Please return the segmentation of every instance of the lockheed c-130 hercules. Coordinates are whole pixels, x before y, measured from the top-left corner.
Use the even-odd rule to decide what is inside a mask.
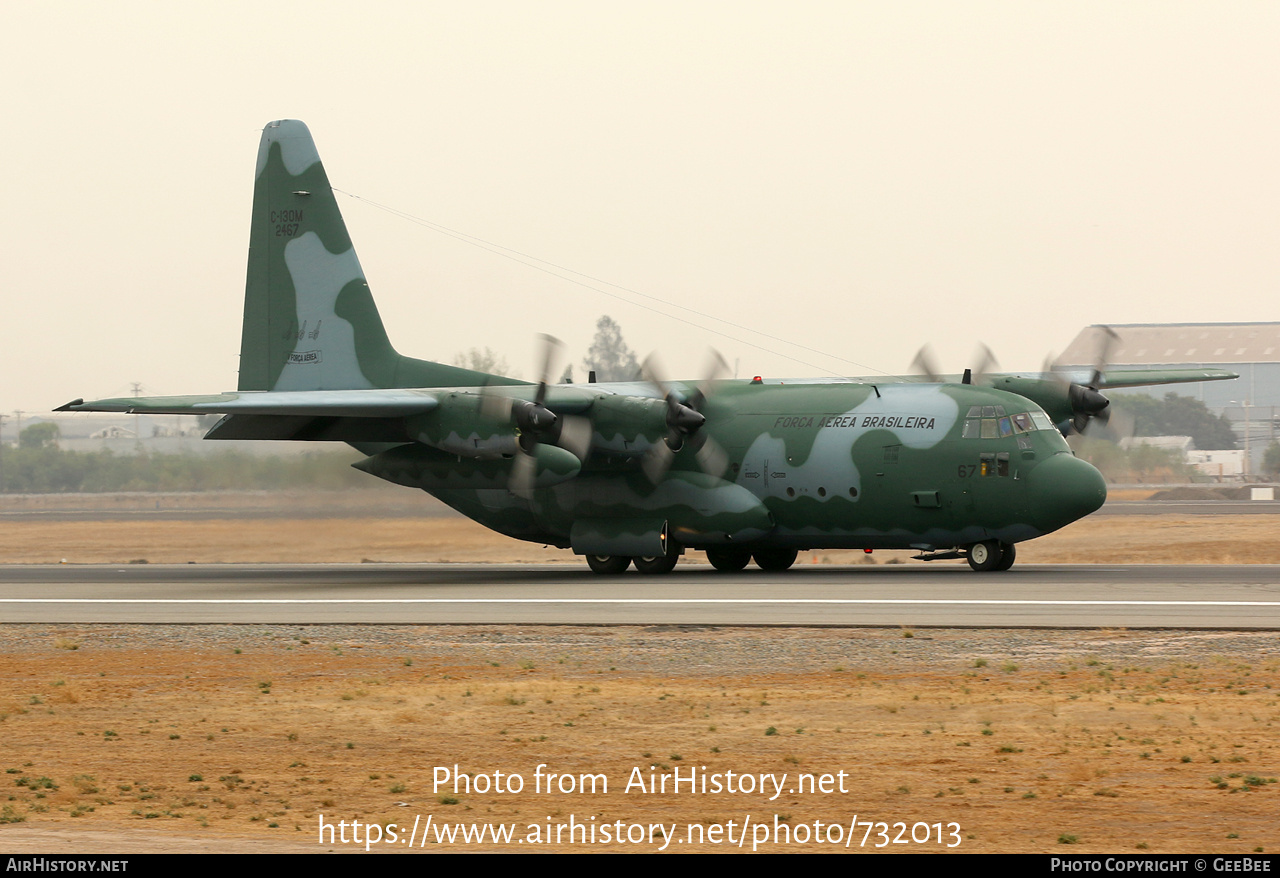
[[[974,571],[1005,570],[1013,564],[1017,543],[1050,533],[1100,508],[1107,492],[1100,472],[1073,454],[1063,434],[1106,414],[1108,402],[1098,388],[1224,379],[1233,373],[1205,369],[1102,374],[1101,368],[1076,383],[1056,374],[986,376],[979,382],[908,381],[904,379],[720,380],[715,368],[702,383],[666,382],[651,369],[636,383],[550,384],[552,340],[541,380],[536,384],[403,356],[390,345],[310,133],[304,123],[285,119],[265,127],[258,152],[237,391],[214,395],[73,401],[58,410],[223,415],[205,439],[344,441],[367,456],[354,466],[383,479],[426,491],[472,519],[510,537],[573,549],[598,573],[669,572],[686,550],[702,550],[718,570],[740,570],[752,560],[766,570],[786,570],[802,549],[912,549],[925,559],[966,558]]]

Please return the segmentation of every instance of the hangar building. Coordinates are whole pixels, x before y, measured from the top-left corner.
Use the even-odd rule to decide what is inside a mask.
[[[1197,398],[1216,414],[1228,416],[1244,448],[1247,440],[1255,472],[1265,446],[1277,439],[1280,413],[1280,322],[1250,323],[1160,324],[1111,325],[1119,338],[1108,354],[1108,365],[1119,368],[1180,368],[1209,367],[1231,370],[1242,376],[1238,380],[1108,391],[1108,395],[1143,392],[1162,397],[1170,391]],[[1104,333],[1100,325],[1082,329],[1058,361],[1080,367],[1092,366],[1103,347]]]

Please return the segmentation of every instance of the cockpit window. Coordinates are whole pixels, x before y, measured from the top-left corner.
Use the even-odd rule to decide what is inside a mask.
[[[996,439],[1043,430],[1056,432],[1056,428],[1049,417],[1043,411],[1023,412],[1006,416],[1003,406],[971,406],[963,425],[962,439]]]

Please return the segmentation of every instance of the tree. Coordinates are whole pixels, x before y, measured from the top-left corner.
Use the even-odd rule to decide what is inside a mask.
[[[589,371],[594,370],[598,381],[606,382],[636,380],[640,370],[636,357],[623,340],[620,327],[611,317],[606,315],[599,318],[596,325],[596,333],[584,362],[585,368]]]
[[[518,377],[511,372],[505,359],[488,347],[483,349],[473,348],[457,355],[453,359],[453,365],[470,370],[509,377]]]
[[[1152,436],[1161,435],[1176,435],[1191,436],[1196,449],[1235,449],[1238,442],[1228,418],[1214,415],[1200,400],[1170,392],[1162,399],[1140,394],[1113,397],[1112,404],[1134,417],[1136,435]]]
[[[34,448],[57,447],[57,441],[60,435],[60,429],[56,423],[46,421],[32,425],[22,430],[19,439],[19,448]]]
[[[1273,441],[1265,450],[1262,462],[1262,469],[1265,474],[1274,477],[1280,477],[1280,443]]]
[[[1136,445],[1126,450],[1110,440],[1082,436],[1072,442],[1076,454],[1097,468],[1109,483],[1140,484],[1158,484],[1196,481],[1197,471],[1183,460],[1178,451],[1145,445]]]

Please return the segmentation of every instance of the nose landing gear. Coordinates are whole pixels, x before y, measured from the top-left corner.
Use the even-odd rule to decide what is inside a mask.
[[[967,557],[970,567],[976,572],[1004,571],[1011,568],[1016,558],[1016,549],[1014,544],[991,540],[972,544],[968,549]]]

